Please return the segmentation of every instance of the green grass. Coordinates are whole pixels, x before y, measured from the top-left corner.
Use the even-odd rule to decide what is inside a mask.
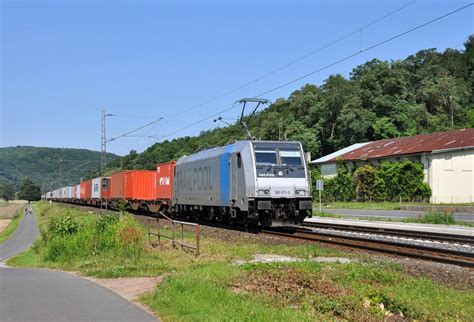
[[[31,249],[10,260],[8,265],[17,266],[55,268],[74,271],[79,271],[86,275],[101,277],[146,276],[155,276],[168,269],[167,264],[154,253],[145,251],[144,227],[140,225],[130,216],[99,216],[76,209],[42,203],[38,203],[34,206],[40,229],[40,237]]]
[[[344,209],[355,209],[378,210],[399,210],[401,206],[441,206],[439,207],[448,206],[473,206],[473,203],[464,203],[442,204],[416,203],[408,202],[404,202],[400,203],[396,202],[328,202],[330,203],[323,204],[323,208]],[[319,209],[319,203],[315,202],[314,205],[314,209]]]
[[[386,312],[420,320],[469,320],[474,314],[474,292],[436,284],[429,279],[410,277],[397,265],[352,253],[346,253],[314,244],[290,245],[269,242],[242,235],[231,240],[202,236],[201,241],[201,256],[196,257],[194,253],[173,249],[167,241],[158,249],[146,248],[147,234],[142,235],[145,247],[139,253],[129,245],[117,242],[123,239],[124,227],[133,231],[143,231],[144,227],[127,215],[119,219],[102,219],[97,215],[56,205],[51,206],[40,203],[34,206],[40,225],[41,237],[33,248],[10,260],[8,264],[14,266],[60,268],[98,277],[153,276],[164,273],[168,276],[154,291],[141,297],[141,301],[154,309],[163,321],[303,321],[326,320],[381,320]],[[249,260],[256,253],[280,254],[299,257],[308,260],[300,263],[234,265],[235,258]],[[343,256],[355,260],[351,264],[319,263],[310,260],[318,256]],[[188,243],[192,243],[194,235],[191,231],[185,231],[184,239]],[[101,229],[103,237],[97,237],[97,229]],[[66,219],[69,215],[75,219]]]
[[[306,321],[339,319],[356,320],[368,320],[381,319],[385,314],[380,308],[380,304],[384,305],[385,310],[397,315],[402,315],[411,319],[430,320],[467,320],[474,315],[474,293],[453,290],[436,284],[427,279],[410,277],[403,273],[397,265],[371,261],[361,263],[347,264],[322,264],[311,262],[284,264],[248,264],[241,266],[230,265],[225,263],[210,263],[206,265],[197,265],[169,277],[155,292],[142,297],[142,301],[159,312],[160,317],[167,321],[215,321],[232,320],[265,321]],[[246,284],[254,287],[249,291],[245,291]],[[275,280],[280,287],[273,287]]]
[[[474,226],[473,224],[464,222],[463,221],[459,221],[454,218],[452,214],[444,212],[431,212],[424,215],[421,215],[417,217],[404,219],[401,221],[408,223],[419,223],[436,224],[451,225],[455,225]]]
[[[356,217],[346,216],[330,213],[325,212],[313,211],[312,215],[313,217],[334,218],[338,218],[356,220],[384,221],[393,222],[418,223],[436,224],[451,225],[460,225],[465,226],[474,227],[474,224],[460,220],[455,219],[452,214],[443,212],[430,212],[424,215],[416,217],[401,219],[386,217],[374,217],[370,216],[364,217]]]
[[[319,212],[319,210],[314,210],[312,214],[313,217],[317,217],[332,218],[347,218],[347,216],[344,216],[336,214],[325,212]]]
[[[0,231],[0,243],[2,243],[6,241],[16,230],[20,222],[24,215],[23,209],[24,208],[20,209],[16,215],[8,225],[1,233]]]

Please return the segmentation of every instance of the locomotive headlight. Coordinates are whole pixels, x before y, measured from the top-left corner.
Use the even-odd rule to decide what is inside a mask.
[[[261,196],[269,196],[270,194],[270,190],[258,190],[258,195]]]
[[[306,192],[307,194],[306,190],[295,190],[295,195],[298,196],[306,196]]]

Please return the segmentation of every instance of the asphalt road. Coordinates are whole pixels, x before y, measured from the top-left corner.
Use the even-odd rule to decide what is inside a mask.
[[[382,218],[403,219],[412,217],[416,217],[425,213],[425,212],[412,211],[394,210],[375,210],[353,209],[323,209],[323,212],[331,213],[343,216],[351,217],[366,218]],[[464,213],[456,213],[453,215],[456,220],[464,221],[470,223],[474,223],[474,214]],[[314,213],[318,212],[320,208],[315,208]]]
[[[92,282],[61,271],[38,269],[21,269],[5,267],[0,267],[0,321],[114,321],[156,321],[155,318],[130,302],[112,292]],[[24,217],[14,235],[4,243],[0,244],[0,262],[30,247],[38,236],[37,222],[33,214],[29,214]]]

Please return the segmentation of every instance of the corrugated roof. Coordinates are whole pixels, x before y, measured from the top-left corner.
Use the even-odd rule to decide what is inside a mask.
[[[337,151],[325,156],[310,162],[314,164],[323,163],[332,159],[336,159],[339,156],[346,153],[354,150],[367,144],[372,143],[370,142],[367,142],[363,143],[357,143]]]
[[[361,160],[411,154],[431,152],[437,150],[443,150],[474,146],[474,127],[468,129],[464,129],[452,131],[431,133],[432,134],[424,134],[413,136],[388,139],[370,142],[361,147],[339,155],[328,160],[325,162],[335,162],[338,156],[343,160]]]

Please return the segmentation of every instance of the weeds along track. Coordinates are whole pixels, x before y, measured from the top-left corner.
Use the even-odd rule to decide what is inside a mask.
[[[252,233],[311,242],[319,242],[353,248],[363,249],[368,251],[421,259],[437,262],[445,263],[474,268],[474,238],[469,236],[400,230],[394,229],[328,224],[316,224],[306,223],[302,226],[287,226],[262,228],[239,225],[234,226],[219,222],[184,220],[190,222],[221,229]],[[144,218],[155,217],[152,213],[132,212],[138,218]],[[91,210],[95,208],[73,205],[74,206]],[[101,211],[95,207],[96,212]]]
[[[407,236],[406,231],[397,235],[393,230],[388,234],[382,232],[345,230],[345,227],[317,228],[281,227],[283,228],[268,228],[260,230],[259,234],[264,234],[286,238],[327,243],[379,252],[395,255],[410,257],[432,261],[458,265],[468,267],[474,268],[474,251],[473,240],[469,238],[465,239],[461,239],[467,243],[460,243],[459,240],[440,240],[435,236],[429,234],[424,237],[413,232],[414,235]]]

